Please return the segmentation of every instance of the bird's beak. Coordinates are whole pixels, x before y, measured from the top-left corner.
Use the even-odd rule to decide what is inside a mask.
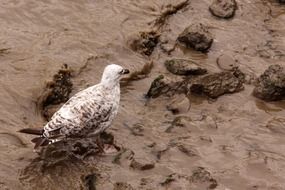
[[[127,69],[123,69],[122,74],[129,74],[131,72]]]

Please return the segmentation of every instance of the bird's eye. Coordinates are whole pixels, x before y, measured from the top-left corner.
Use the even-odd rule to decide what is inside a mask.
[[[127,69],[122,69],[119,73],[123,75],[123,74],[127,74],[131,72]]]

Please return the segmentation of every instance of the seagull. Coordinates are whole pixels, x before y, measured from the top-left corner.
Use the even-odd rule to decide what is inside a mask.
[[[61,140],[67,138],[75,138],[96,137],[96,141],[100,150],[104,152],[103,145],[100,139],[100,134],[108,128],[109,128],[118,111],[120,98],[120,79],[124,74],[128,74],[129,70],[115,64],[111,64],[105,67],[100,83],[79,92],[72,97],[52,116],[50,121],[41,129],[29,128],[22,129],[18,132],[35,135],[39,136],[30,140],[35,144],[34,149],[36,150],[38,147],[47,145]]]

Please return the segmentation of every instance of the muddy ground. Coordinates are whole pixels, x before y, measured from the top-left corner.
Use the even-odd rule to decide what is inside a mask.
[[[165,68],[164,61],[173,58],[183,58],[196,62],[210,73],[221,72],[221,67],[216,60],[222,56],[232,60],[244,74],[256,78],[274,63],[285,67],[285,6],[274,0],[237,0],[237,9],[233,18],[224,19],[213,16],[209,10],[211,2],[207,0],[197,1],[148,0],[144,1],[122,0],[107,1],[83,0],[72,1],[62,0],[32,1],[5,0],[0,2],[0,185],[0,190],[45,189],[55,190],[70,189],[114,189],[118,190],[129,189],[185,189],[278,190],[285,189],[285,101],[266,102],[256,98],[252,94],[254,87],[250,82],[245,84],[243,90],[232,94],[227,94],[214,99],[192,94],[176,94],[172,96],[161,96],[147,101],[145,97],[152,81],[161,74],[178,81],[182,77],[171,73]],[[47,86],[65,63],[72,69],[71,79],[71,95],[89,86],[99,82],[103,68],[110,63],[119,64],[137,73],[122,85],[122,91],[120,111],[112,126],[107,132],[112,134],[115,144],[121,148],[118,153],[99,155],[75,151],[77,156],[71,155],[63,149],[58,152],[44,151],[41,156],[33,152],[29,136],[17,133],[18,130],[27,127],[42,127],[46,121],[39,100]],[[195,22],[200,22],[207,26],[213,37],[213,44],[207,52],[201,52],[179,45],[176,40],[184,29]],[[90,144],[76,144],[85,150]],[[178,112],[170,111],[169,106],[176,107]],[[143,72],[138,72],[146,65]]]

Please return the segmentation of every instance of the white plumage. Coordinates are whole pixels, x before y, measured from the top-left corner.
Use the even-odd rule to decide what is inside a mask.
[[[100,83],[77,93],[71,98],[54,114],[49,122],[44,126],[42,136],[34,139],[33,142],[36,143],[35,147],[45,145],[53,140],[56,141],[66,137],[70,137],[83,138],[89,136],[98,135],[110,126],[118,111],[120,98],[120,86],[119,81],[122,75],[130,72],[118,65],[113,64],[107,66],[104,70],[101,81]],[[37,134],[29,132],[25,129],[20,131],[32,134]]]

